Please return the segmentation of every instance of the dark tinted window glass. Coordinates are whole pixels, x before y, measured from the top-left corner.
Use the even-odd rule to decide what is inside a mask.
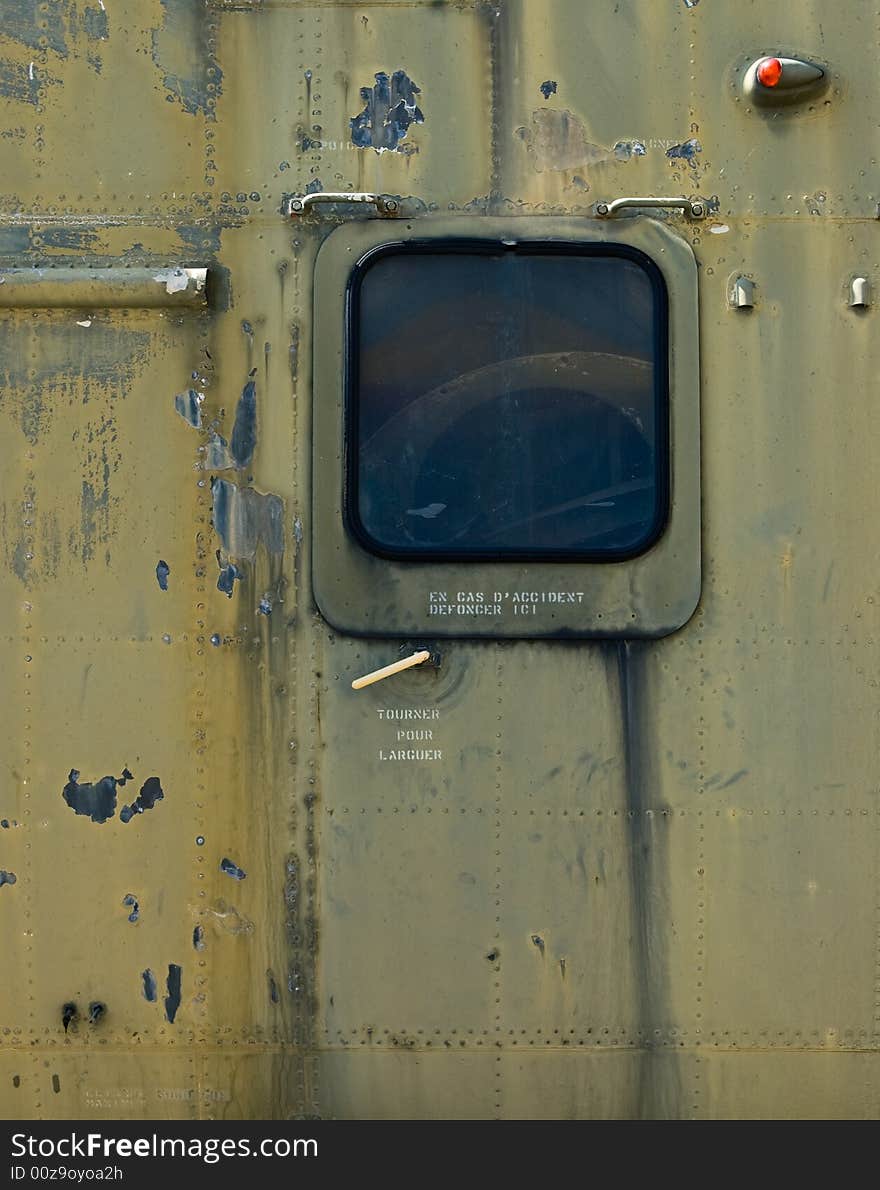
[[[393,556],[470,557],[623,557],[647,548],[661,529],[667,505],[665,291],[659,273],[642,254],[562,250],[448,249],[432,246],[430,251],[400,248],[368,260],[353,283],[351,307],[349,518],[368,548]]]

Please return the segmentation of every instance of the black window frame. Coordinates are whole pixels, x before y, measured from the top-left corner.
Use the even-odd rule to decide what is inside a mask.
[[[388,241],[374,247],[358,259],[349,275],[345,293],[343,346],[344,440],[342,511],[346,529],[365,551],[380,558],[413,563],[453,562],[462,564],[486,562],[612,563],[624,562],[644,555],[658,542],[669,524],[671,509],[671,422],[669,335],[669,296],[666,281],[656,262],[647,253],[627,244],[603,241],[528,240],[452,237]],[[393,255],[474,255],[497,256],[511,253],[522,255],[561,255],[628,259],[639,266],[648,277],[653,297],[654,394],[656,470],[656,517],[649,533],[633,547],[594,550],[548,549],[454,551],[423,546],[395,549],[373,539],[359,517],[359,451],[358,412],[360,291],[365,274],[380,260]]]

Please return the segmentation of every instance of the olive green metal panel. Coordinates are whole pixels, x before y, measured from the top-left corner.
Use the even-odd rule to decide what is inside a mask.
[[[282,0],[1,0],[0,14],[0,272],[39,265],[83,270],[54,280],[40,308],[0,298],[0,605],[4,711],[0,734],[0,871],[16,876],[0,884],[0,1114],[27,1118],[544,1117],[876,1117],[878,1048],[876,554],[876,310],[847,305],[853,276],[876,286],[876,15],[861,5],[686,5],[684,1],[308,4]],[[314,604],[312,484],[312,361],[339,348],[313,336],[312,305],[317,250],[345,211],[286,220],[282,202],[309,189],[374,191],[402,197],[415,228],[452,218],[561,216],[605,236],[618,225],[593,219],[595,202],[640,195],[698,195],[711,202],[708,219],[652,212],[698,260],[701,397],[702,596],[692,620],[663,640],[444,640],[439,668],[417,669],[356,693],[350,680],[398,657],[400,634],[361,639],[331,628]],[[752,111],[739,90],[747,64],[772,51],[825,64],[832,82],[814,110]],[[421,111],[394,146],[362,147],[379,73],[394,74]],[[208,267],[207,305],[156,304],[145,276]],[[124,775],[107,822],[75,814],[62,795],[75,768],[79,785]],[[165,796],[124,823],[119,813],[155,775]],[[754,282],[754,309],[728,307],[732,280]],[[432,760],[382,758],[422,748],[412,731],[431,730]],[[170,964],[181,967],[180,1006],[167,985]],[[156,977],[156,1001],[144,998],[144,971]]]

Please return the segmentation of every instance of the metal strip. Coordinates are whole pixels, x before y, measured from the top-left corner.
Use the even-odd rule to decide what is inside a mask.
[[[207,304],[207,268],[185,268],[178,265],[162,268],[94,268],[72,267],[50,268],[16,268],[0,271],[0,308],[108,308],[201,307]]]

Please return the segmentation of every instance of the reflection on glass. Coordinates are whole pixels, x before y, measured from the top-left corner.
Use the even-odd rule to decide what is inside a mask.
[[[655,538],[665,511],[665,349],[660,331],[662,285],[641,261],[626,255],[504,251],[399,251],[376,258],[363,272],[356,306],[354,388],[351,407],[354,428],[353,521],[369,547],[390,554],[458,557],[619,556],[637,553]],[[657,350],[664,356],[658,377]]]

